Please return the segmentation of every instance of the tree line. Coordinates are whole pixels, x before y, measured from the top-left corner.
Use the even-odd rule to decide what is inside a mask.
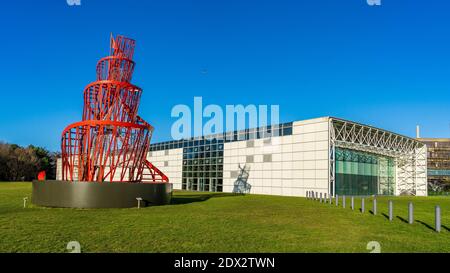
[[[0,142],[0,181],[31,181],[37,179],[38,172],[45,171],[46,173],[46,179],[53,180],[51,179],[56,179],[56,165],[57,159],[60,155],[59,153],[51,152],[43,148],[30,145],[27,147],[22,147],[18,145]]]

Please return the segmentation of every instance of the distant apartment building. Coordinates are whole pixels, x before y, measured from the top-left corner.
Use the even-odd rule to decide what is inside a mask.
[[[446,185],[448,191],[450,188],[450,138],[419,138],[417,139],[427,146],[428,154],[427,152],[428,164],[428,182],[430,183],[437,182]]]

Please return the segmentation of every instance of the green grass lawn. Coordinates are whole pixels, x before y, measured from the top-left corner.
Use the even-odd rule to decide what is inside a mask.
[[[359,213],[360,201],[356,200],[357,210],[353,211],[348,208],[351,200],[347,201],[347,208],[311,201],[304,198],[255,195],[218,194],[191,192],[175,192],[172,205],[139,209],[106,209],[92,210],[70,209],[52,209],[37,207],[30,205],[28,209],[23,209],[23,197],[31,197],[31,183],[0,183],[0,252],[67,252],[66,246],[69,241],[79,241],[83,252],[369,252],[366,248],[368,241],[378,241],[381,245],[381,252],[450,252],[450,197],[431,197],[427,198],[401,197],[393,198],[395,218],[391,223],[382,213],[387,214],[387,198],[379,198],[378,215],[373,217],[368,211],[372,208],[371,201],[366,202],[366,214]],[[443,229],[440,234],[433,231],[434,223],[434,207],[437,204],[441,205]],[[415,223],[411,226],[401,219],[407,219],[407,204],[411,200],[415,205]]]

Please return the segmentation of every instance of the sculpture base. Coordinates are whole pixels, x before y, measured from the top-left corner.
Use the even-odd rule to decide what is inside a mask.
[[[154,205],[164,205],[170,203],[172,194],[172,184],[168,183],[140,183],[82,182],[50,181],[33,181],[32,199],[31,202],[36,205],[47,207],[74,208],[129,208],[138,206],[138,202],[137,198],[143,198],[139,205],[142,207]]]

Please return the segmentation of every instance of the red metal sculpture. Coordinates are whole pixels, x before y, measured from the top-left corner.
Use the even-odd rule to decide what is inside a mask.
[[[134,40],[119,35],[115,39],[111,36],[111,55],[102,59],[97,63],[97,81],[88,85],[84,91],[84,105],[82,121],[68,126],[62,134],[62,180],[71,181],[102,182],[106,181],[113,182],[168,182],[168,178],[146,159],[153,130],[152,126],[137,115],[142,89],[130,83],[135,65],[134,61],[132,60],[135,46]]]
[[[38,181],[45,181],[46,179],[46,173],[45,171],[41,171],[39,172],[37,177]]]

